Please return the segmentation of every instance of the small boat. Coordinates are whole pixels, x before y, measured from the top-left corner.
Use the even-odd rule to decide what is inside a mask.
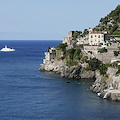
[[[14,51],[16,50],[12,48],[8,48],[6,44],[5,47],[0,50],[0,51],[7,52]]]

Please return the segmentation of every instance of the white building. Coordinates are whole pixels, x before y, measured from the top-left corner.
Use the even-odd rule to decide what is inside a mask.
[[[50,48],[48,52],[45,52],[45,59],[43,61],[44,64],[49,61],[55,60],[54,59],[56,56],[56,49],[55,48],[51,48],[51,50]]]
[[[74,31],[70,31],[69,33],[68,31],[68,37],[63,37],[63,43],[67,43],[68,46],[72,45],[72,36],[74,33]]]
[[[105,42],[105,34],[107,33],[100,31],[94,31],[93,29],[89,29],[89,45],[98,45],[103,44],[104,46]]]

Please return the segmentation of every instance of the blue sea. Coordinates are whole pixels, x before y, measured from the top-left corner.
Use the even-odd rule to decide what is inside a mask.
[[[15,40],[17,41],[8,40],[10,41],[4,40],[4,41],[0,40],[0,49],[4,47],[4,45],[8,45],[8,47],[12,47],[17,50],[14,52],[0,52],[0,120],[120,120],[120,102],[110,101],[112,100],[107,100],[99,98],[96,94],[88,90],[90,86],[94,81],[89,79],[87,80],[83,79],[79,80],[73,79],[66,79],[62,78],[58,75],[51,72],[40,72],[39,69],[40,66],[43,62],[44,57],[44,52],[47,51],[49,46],[54,47],[62,41],[58,40],[40,41],[25,41],[21,40],[21,41]],[[65,82],[69,80],[71,82],[68,84]]]

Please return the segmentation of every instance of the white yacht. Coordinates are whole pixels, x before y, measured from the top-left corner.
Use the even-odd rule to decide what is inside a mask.
[[[14,51],[16,50],[12,48],[8,48],[6,44],[5,47],[0,50],[0,51],[7,52]]]

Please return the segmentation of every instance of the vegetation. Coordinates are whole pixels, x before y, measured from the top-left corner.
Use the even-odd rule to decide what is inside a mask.
[[[66,65],[69,67],[73,66],[78,64],[78,62],[70,59],[69,58],[66,62]]]
[[[100,65],[100,69],[98,70],[100,70],[100,74],[103,75],[105,75],[108,67],[108,65],[103,63]]]
[[[88,58],[88,56],[85,56],[81,58],[81,61],[86,62],[87,62]]]
[[[73,56],[74,59],[80,59],[81,57],[80,58],[81,49],[80,48],[76,48],[76,49]]]
[[[50,45],[48,48],[48,53],[51,48]]]
[[[88,34],[89,33],[88,29],[85,29],[83,32],[82,36],[84,36]]]
[[[72,36],[74,39],[75,39],[82,36],[82,31],[75,31]]]
[[[65,51],[67,46],[68,46],[67,43],[61,43],[57,45],[56,50],[60,50]]]
[[[115,32],[117,30],[118,26],[116,23],[112,28],[111,30],[111,34]]]
[[[114,52],[114,56],[118,56],[119,55],[119,51],[112,51]]]
[[[69,49],[66,51],[66,55],[68,55],[70,59],[74,60],[73,59],[74,53],[75,53],[75,49],[73,47],[72,49]]]
[[[117,28],[120,28],[119,24],[117,23],[120,23],[120,5],[118,5],[115,10],[111,11],[110,14],[109,14],[103,18],[100,19],[100,24],[94,28],[95,30],[100,31],[104,31],[102,30],[106,31],[111,34],[115,35],[119,35],[120,33],[119,29]]]
[[[88,51],[88,53],[92,54],[92,51]]]
[[[120,73],[120,65],[118,65],[118,72],[117,70],[116,74]]]
[[[100,68],[100,65],[101,63],[98,59],[94,58],[92,60],[91,58],[88,64],[88,69],[94,71]]]
[[[118,30],[117,30],[113,32],[113,35],[120,35],[120,31]]]
[[[101,53],[107,52],[107,49],[105,47],[100,50],[97,51]]]

